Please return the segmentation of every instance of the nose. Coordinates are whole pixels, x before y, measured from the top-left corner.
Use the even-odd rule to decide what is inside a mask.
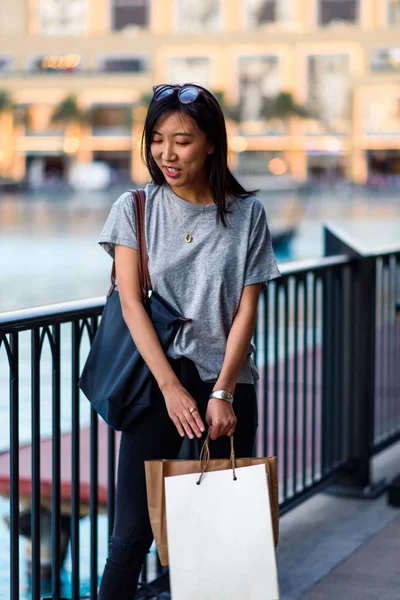
[[[162,159],[168,162],[171,162],[177,159],[177,156],[172,144],[166,143],[163,145],[162,152]]]

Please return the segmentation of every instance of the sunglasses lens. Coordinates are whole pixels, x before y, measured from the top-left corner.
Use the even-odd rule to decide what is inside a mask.
[[[198,97],[200,92],[197,88],[190,86],[192,87],[186,87],[181,89],[178,94],[179,99],[182,104],[189,104],[195,101]]]
[[[164,98],[168,97],[174,93],[174,88],[167,86],[161,86],[160,88],[155,90],[154,97],[155,100],[158,101]]]

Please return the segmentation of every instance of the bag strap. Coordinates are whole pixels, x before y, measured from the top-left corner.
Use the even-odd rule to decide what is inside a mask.
[[[146,196],[144,190],[130,190],[134,199],[136,220],[136,230],[138,251],[139,267],[139,277],[142,293],[142,297],[146,298],[148,290],[152,290],[152,285],[148,265],[148,256],[145,233],[145,212]]]
[[[201,467],[201,473],[198,480],[195,484],[200,485],[202,479],[207,469],[209,463],[210,457],[210,450],[209,446],[210,436],[210,432],[208,431],[207,435],[202,447],[199,458]],[[230,454],[230,458],[233,474],[233,480],[236,481],[237,479],[235,471],[236,467],[236,460],[234,446],[234,438],[233,433],[230,437],[230,446],[231,450]]]
[[[148,267],[148,255],[145,234],[145,210],[146,196],[144,190],[129,190],[132,195],[134,204],[136,221],[136,228],[139,274],[140,287],[143,299],[146,298],[148,290],[152,289],[151,279]],[[113,261],[111,273],[111,286],[108,295],[112,293],[116,285],[116,276],[115,261]]]

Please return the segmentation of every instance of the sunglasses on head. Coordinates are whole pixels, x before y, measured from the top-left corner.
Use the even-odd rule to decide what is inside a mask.
[[[156,102],[169,97],[177,92],[178,99],[181,104],[189,104],[195,101],[199,96],[201,94],[205,95],[202,89],[194,85],[174,86],[165,84],[163,85],[158,85],[153,87],[153,98]]]

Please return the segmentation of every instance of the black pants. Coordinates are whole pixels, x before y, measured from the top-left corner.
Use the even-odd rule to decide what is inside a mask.
[[[141,569],[153,539],[148,513],[145,478],[144,461],[154,459],[175,459],[178,455],[183,441],[167,412],[164,399],[157,385],[155,385],[153,406],[136,420],[129,429],[122,432],[120,445],[117,486],[115,523],[109,547],[109,553],[100,588],[99,600],[130,600],[134,599]],[[257,426],[257,404],[254,384],[237,384],[235,392],[234,409],[237,419],[235,434],[235,451],[237,457],[253,456],[255,437]],[[184,358],[169,361],[182,384],[197,402],[200,414],[206,427],[205,417],[209,395],[214,383],[202,381],[193,362]],[[210,442],[211,458],[228,458],[230,453],[229,437],[225,436]],[[198,439],[199,452],[204,439],[205,433],[202,440]]]

